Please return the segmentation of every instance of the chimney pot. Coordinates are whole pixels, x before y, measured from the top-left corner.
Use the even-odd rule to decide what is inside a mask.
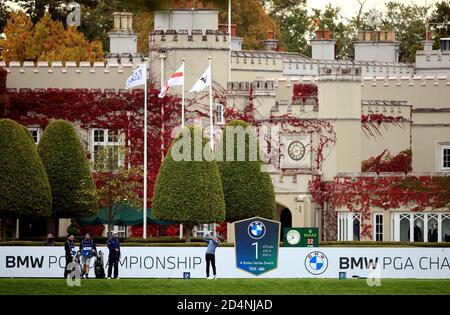
[[[321,40],[322,38],[322,31],[321,30],[317,30],[316,33],[316,38],[317,40]]]
[[[197,2],[197,8],[200,9],[204,8],[203,1],[201,0],[197,0],[196,4]]]
[[[193,0],[185,0],[185,8],[190,9],[194,8],[193,7]]]
[[[331,31],[329,29],[325,29],[327,30],[324,30],[324,36],[326,40],[330,40],[331,38]]]
[[[267,38],[270,40],[274,39],[274,32],[272,30],[268,30],[270,31],[267,31]]]
[[[172,6],[173,9],[180,9],[181,7],[180,0],[174,0]]]
[[[426,40],[428,41],[432,41],[432,33],[433,32],[429,31],[427,32],[426,33]]]

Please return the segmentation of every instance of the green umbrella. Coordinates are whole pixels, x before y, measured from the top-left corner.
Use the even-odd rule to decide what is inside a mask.
[[[136,208],[124,205],[114,210],[112,221],[112,225],[131,226],[138,226],[143,224],[143,216],[142,211],[137,210]],[[93,216],[80,219],[78,224],[82,225],[108,224],[109,208],[105,207],[100,210],[97,214]],[[147,211],[147,223],[152,224],[167,225],[176,224],[175,222],[158,220],[154,219],[152,213],[152,209],[148,208]]]

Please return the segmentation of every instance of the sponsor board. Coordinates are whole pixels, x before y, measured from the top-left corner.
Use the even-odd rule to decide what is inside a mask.
[[[359,277],[369,277],[376,270],[381,278],[450,279],[450,248],[316,248],[291,248],[279,248],[278,268],[264,273],[258,276],[266,278],[337,278],[345,272],[346,278]],[[206,248],[200,247],[123,247],[119,265],[121,278],[181,278],[189,272],[190,278],[205,278],[205,254]],[[18,247],[0,246],[0,277],[62,277],[65,264],[64,247]],[[235,247],[219,247],[216,251],[216,261],[218,276],[222,278],[255,278],[256,276],[236,267]],[[97,249],[107,253],[107,249],[103,247]],[[93,268],[89,274],[94,277]],[[95,262],[92,258],[91,265]]]
[[[236,262],[236,267],[255,275],[259,275],[273,270],[277,268],[278,260],[278,254],[280,227],[279,222],[258,217],[255,217],[239,221],[234,223],[235,236]]]

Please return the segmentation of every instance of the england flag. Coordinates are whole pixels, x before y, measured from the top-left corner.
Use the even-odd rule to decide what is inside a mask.
[[[169,88],[175,86],[184,86],[184,63],[175,73],[171,75],[171,76],[164,87],[162,88],[160,93],[157,97],[162,98],[168,93]]]
[[[211,85],[211,67],[208,67],[201,77],[194,85],[189,92],[191,93],[194,92],[198,92],[202,91],[205,87],[207,87]]]
[[[146,84],[146,78],[147,74],[146,63],[144,63],[144,64],[134,71],[131,76],[127,79],[126,83],[126,87],[127,89],[135,87],[135,86],[144,85]]]

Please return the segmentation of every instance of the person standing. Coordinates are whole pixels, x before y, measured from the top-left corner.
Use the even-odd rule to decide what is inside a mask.
[[[83,267],[83,269],[81,277],[83,278],[83,276],[87,279],[88,279],[89,269],[91,258],[93,255],[94,251],[96,251],[96,247],[95,242],[91,238],[89,233],[87,233],[82,241],[80,245],[81,259],[81,263]]]
[[[65,248],[65,259],[66,261],[64,273],[64,278],[67,278],[67,276],[69,272],[69,270],[67,270],[68,266],[73,260],[73,258],[76,254],[76,252],[74,242],[74,236],[72,235],[70,235],[66,241],[64,246]]]
[[[218,236],[214,237],[213,237],[209,231],[205,235],[204,239],[208,244],[205,257],[206,263],[206,273],[207,279],[217,279],[215,260],[215,251],[218,246],[219,246],[219,242],[220,240]],[[213,277],[210,277],[210,264],[212,267],[213,273]]]
[[[108,241],[107,243],[109,251],[108,264],[108,279],[111,279],[112,271],[113,267],[114,269],[114,278],[119,280],[118,275],[118,266],[120,255],[120,244],[117,233],[115,231],[112,236]]]
[[[54,238],[52,234],[48,234],[46,241],[44,241],[43,246],[55,246],[55,243]]]

